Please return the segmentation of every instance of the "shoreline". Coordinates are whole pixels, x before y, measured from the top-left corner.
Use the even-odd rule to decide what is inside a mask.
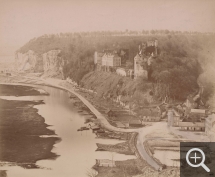
[[[20,166],[26,168],[41,168],[35,164],[38,160],[51,159],[55,159],[58,155],[52,152],[51,151],[56,143],[61,140],[59,137],[55,137],[55,131],[48,129],[49,125],[45,123],[45,118],[38,114],[38,109],[33,106],[39,105],[45,102],[37,100],[39,101],[14,100],[0,99],[1,115],[1,124],[0,128],[1,134],[1,165],[8,164]],[[13,93],[17,96],[40,96],[39,92],[31,92],[32,94],[27,93],[24,95],[18,91]],[[14,96],[14,95],[9,95],[5,93],[1,92],[1,96]],[[49,136],[45,139],[40,136]],[[27,89],[32,89],[32,87],[24,87]],[[8,86],[7,88],[9,91],[10,89]],[[15,88],[11,88],[12,91]],[[15,144],[16,148],[13,148]]]
[[[144,162],[144,164],[147,164],[148,168],[153,169],[156,171],[160,169],[162,167],[156,163],[153,158],[149,156],[144,148],[143,150],[144,146],[139,143],[139,145],[137,148],[137,142],[142,142],[144,141],[140,139],[141,137],[139,136],[140,132],[139,133],[138,128],[132,129],[125,129],[119,128],[112,126],[102,114],[84,97],[78,93],[73,89],[69,88],[64,87],[66,86],[58,85],[64,81],[65,80],[60,80],[54,79],[52,80],[56,81],[54,85],[52,81],[46,79],[42,79],[38,80],[38,78],[34,78],[24,77],[22,81],[16,82],[13,81],[8,83],[9,82],[0,83],[0,84],[22,85],[22,84],[27,85],[37,85],[48,86],[63,90],[74,95],[81,100],[82,103],[89,108],[89,109],[95,116],[99,122],[100,125],[106,129],[110,131],[117,132],[124,132],[131,133],[136,132],[137,134],[134,144],[135,149],[136,153],[135,152],[136,157],[142,159],[140,160]],[[147,161],[141,156],[145,155],[148,160]],[[140,148],[140,146],[141,146],[142,152],[139,152]],[[29,83],[28,81],[29,78]]]

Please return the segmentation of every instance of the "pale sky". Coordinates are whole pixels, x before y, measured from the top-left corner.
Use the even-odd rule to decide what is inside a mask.
[[[13,52],[31,39],[31,38],[38,37],[44,34],[48,34],[64,32],[84,31],[105,30],[140,30],[163,29],[187,31],[215,32],[215,0],[0,0],[0,54],[4,53],[8,50]]]

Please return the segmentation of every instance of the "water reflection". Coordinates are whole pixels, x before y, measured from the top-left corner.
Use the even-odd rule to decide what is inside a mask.
[[[86,172],[95,164],[95,159],[106,159],[121,160],[132,159],[136,156],[131,156],[109,152],[101,152],[95,151],[97,148],[96,143],[113,144],[122,142],[124,141],[105,139],[98,139],[95,134],[93,134],[91,130],[80,132],[76,130],[83,126],[84,126],[85,116],[81,115],[78,111],[73,105],[68,93],[62,90],[45,86],[38,86],[38,87],[47,91],[51,96],[31,96],[15,97],[9,96],[5,97],[1,97],[2,99],[21,100],[44,100],[45,104],[34,106],[39,109],[38,113],[45,118],[45,122],[51,126],[47,128],[54,129],[57,135],[62,138],[62,141],[56,144],[52,151],[59,155],[61,155],[55,160],[42,160],[37,162],[37,165],[44,167],[44,169],[24,169],[20,167],[0,167],[0,170],[6,169],[9,177],[15,177],[19,176],[26,177],[36,177],[40,176],[49,177],[60,177],[58,176],[67,177],[85,177],[87,176]]]

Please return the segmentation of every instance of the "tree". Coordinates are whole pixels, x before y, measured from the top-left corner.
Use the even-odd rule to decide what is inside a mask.
[[[169,34],[170,33],[169,30],[166,29],[165,32],[165,34]]]
[[[154,35],[155,34],[155,30],[151,30],[150,33]]]

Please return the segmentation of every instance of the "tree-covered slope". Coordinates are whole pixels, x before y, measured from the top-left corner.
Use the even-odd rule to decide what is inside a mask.
[[[47,35],[31,40],[17,51],[23,53],[32,50],[40,54],[41,54],[53,49],[59,49],[63,52],[59,54],[69,62],[63,68],[65,76],[70,78],[79,83],[86,74],[94,70],[93,55],[96,50],[111,49],[121,49],[119,48],[129,49],[129,60],[132,65],[133,59],[137,53],[139,44],[151,39],[158,39],[158,47],[159,55],[152,64],[152,77],[150,81],[153,85],[156,85],[156,91],[155,95],[161,95],[161,97],[168,96],[172,99],[180,100],[184,100],[187,95],[198,89],[198,79],[201,74],[208,70],[208,67],[214,64],[215,52],[214,53],[215,41],[215,35],[209,33],[208,35],[195,33],[196,34],[180,33],[181,32],[175,33],[165,32],[161,34],[145,35],[140,36],[136,35],[132,36],[114,35],[107,33],[103,34],[91,33],[93,34],[81,33],[69,33],[57,35]]]

